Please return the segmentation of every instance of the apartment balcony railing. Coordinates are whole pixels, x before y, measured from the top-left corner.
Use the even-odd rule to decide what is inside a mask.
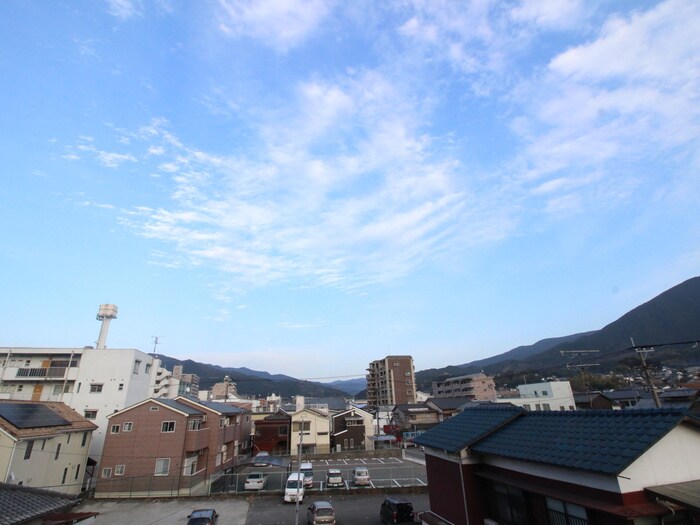
[[[41,379],[41,378],[49,380],[56,379],[75,379],[77,376],[77,368],[73,367],[40,367],[38,368],[15,368],[14,375],[12,372],[13,368],[8,368],[3,375],[7,378],[13,378]]]
[[[188,430],[185,437],[185,452],[193,452],[209,447],[210,428],[203,428],[198,430]]]

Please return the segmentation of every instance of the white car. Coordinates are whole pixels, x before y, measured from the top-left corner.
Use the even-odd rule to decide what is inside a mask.
[[[365,467],[357,467],[353,469],[353,481],[354,485],[359,486],[366,486],[370,485],[370,477],[368,469]]]
[[[261,490],[265,488],[267,484],[268,478],[266,474],[259,472],[253,472],[248,475],[245,481],[244,486],[245,490]]]

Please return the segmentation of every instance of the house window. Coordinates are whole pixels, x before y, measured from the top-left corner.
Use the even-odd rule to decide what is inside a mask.
[[[288,434],[288,427],[286,426],[282,426],[278,427],[278,435],[282,435],[287,436]]]
[[[72,434],[68,433],[70,434],[67,434],[67,442],[69,445],[71,438]]]
[[[495,519],[496,522],[509,523],[515,525],[524,525],[528,524],[527,517],[525,499],[522,490],[517,488],[497,483],[493,483],[489,503],[490,517]],[[552,525],[566,525],[565,523],[556,523]]]
[[[151,364],[146,364],[145,369],[145,373],[149,373],[151,369]]]
[[[96,410],[89,409],[84,411],[84,417],[87,419],[96,419],[97,414],[97,410]]]
[[[21,392],[23,389],[23,385],[18,385],[17,388],[17,392]]]
[[[119,383],[118,387],[118,391],[123,391],[124,387],[124,384],[123,383]]]
[[[114,473],[115,476],[120,476],[124,475],[125,471],[125,466],[124,464],[120,464],[115,466]]]
[[[91,384],[90,387],[90,393],[101,393],[103,390],[103,384]]]
[[[175,421],[163,421],[162,424],[161,432],[164,433],[170,433],[175,431]]]
[[[141,362],[140,360],[136,360],[134,361],[133,374],[138,374],[140,369]]]
[[[150,406],[149,410],[152,411],[158,411],[159,409],[159,407],[157,406]]]
[[[167,476],[169,472],[170,458],[156,458],[155,470],[154,475],[159,476]]]
[[[58,460],[60,453],[61,448],[61,444],[60,442],[57,446],[54,459],[57,460]]]
[[[201,428],[201,419],[194,419],[188,421],[188,429],[189,431],[193,431],[200,430]]]
[[[527,412],[531,411],[531,406],[529,404],[525,404],[522,406]]]
[[[586,510],[584,507],[552,498],[547,497],[546,500],[549,519],[549,523],[553,525],[584,525],[588,524]]]
[[[404,373],[406,377],[410,377],[411,373],[408,371],[407,371]]]
[[[81,447],[84,447],[86,444],[88,436],[88,432],[86,431],[84,432],[83,433],[82,441],[81,443]]]
[[[116,424],[111,426],[111,434],[118,434],[120,431],[120,425]]]
[[[74,476],[74,480],[77,480],[79,476],[80,470],[81,465],[79,463],[76,467],[75,475]]]
[[[550,405],[549,403],[543,403],[543,405],[542,406],[544,411],[549,411],[551,410]]]
[[[183,470],[183,476],[191,476],[195,474],[197,470],[197,457],[187,458],[184,463]]]
[[[292,429],[294,433],[296,433],[300,431],[303,423],[303,431],[308,433],[311,429],[311,422],[309,421],[296,421],[292,424],[293,428]]]
[[[24,460],[26,460],[30,459],[31,455],[33,449],[34,441],[27,441],[25,449]]]
[[[102,477],[105,478],[110,478],[112,475],[112,469],[110,468],[103,468],[102,473]]]
[[[133,422],[125,422],[123,425],[123,429],[122,427],[123,432],[129,432],[133,430]]]
[[[68,471],[68,468],[66,467],[63,472],[61,484],[65,484],[66,479]]]
[[[536,405],[535,403],[535,409],[536,411],[540,411],[541,410],[541,406],[538,402]]]
[[[548,392],[547,390],[543,390],[542,393],[543,396],[548,396]]]

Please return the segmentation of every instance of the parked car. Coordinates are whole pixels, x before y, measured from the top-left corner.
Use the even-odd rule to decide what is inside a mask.
[[[365,467],[357,467],[352,470],[353,480],[353,484],[359,486],[370,485],[370,475],[368,469]]]
[[[386,497],[382,504],[380,511],[380,521],[385,524],[410,523],[415,523],[415,515],[412,504],[410,501],[400,497]]]
[[[217,522],[219,517],[217,513],[214,509],[198,509],[193,511],[188,517],[187,525],[215,525]]]
[[[337,469],[330,469],[327,471],[326,484],[329,487],[344,487],[344,482],[343,477],[341,471]]]
[[[312,463],[308,462],[302,462],[300,465],[300,471],[304,476],[304,485],[307,489],[313,487],[314,478],[313,477],[313,467]]]
[[[307,525],[335,525],[336,523],[335,512],[330,502],[326,501],[317,501],[307,508]]]
[[[266,474],[259,472],[251,472],[246,478],[244,486],[245,490],[261,490],[265,488],[267,484],[268,478]]]
[[[296,472],[292,472],[289,476],[285,485],[284,498],[284,502],[290,502],[303,501],[305,491],[304,486],[304,478],[302,473]]]

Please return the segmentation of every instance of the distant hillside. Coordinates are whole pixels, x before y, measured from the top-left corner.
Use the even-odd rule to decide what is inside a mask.
[[[358,379],[342,380],[338,380],[324,384],[346,393],[351,396],[354,396],[358,393],[366,389],[367,385],[366,378],[356,378]]]
[[[417,388],[430,392],[431,381],[482,371],[491,375],[523,373],[529,371],[566,374],[567,359],[561,355],[561,350],[576,350],[591,349],[599,351],[591,359],[600,365],[599,370],[606,371],[630,356],[637,357],[633,352],[624,352],[632,345],[629,337],[633,337],[636,345],[656,345],[674,342],[700,340],[700,277],[695,277],[675,286],[629,312],[600,330],[541,340],[532,345],[518,347],[496,356],[460,365],[422,371],[416,373]],[[700,350],[685,346],[657,348],[652,358],[674,366],[687,366],[700,363]]]
[[[165,367],[171,371],[175,365],[183,365],[184,372],[198,375],[200,379],[200,389],[206,390],[216,383],[223,381],[225,376],[229,376],[232,382],[236,383],[238,393],[242,395],[251,395],[259,397],[264,397],[271,394],[276,394],[286,398],[296,395],[302,395],[310,397],[346,397],[346,394],[326,384],[301,380],[281,374],[273,375],[266,372],[252,370],[247,368],[226,368],[216,365],[200,363],[192,360],[181,360],[158,354]]]

